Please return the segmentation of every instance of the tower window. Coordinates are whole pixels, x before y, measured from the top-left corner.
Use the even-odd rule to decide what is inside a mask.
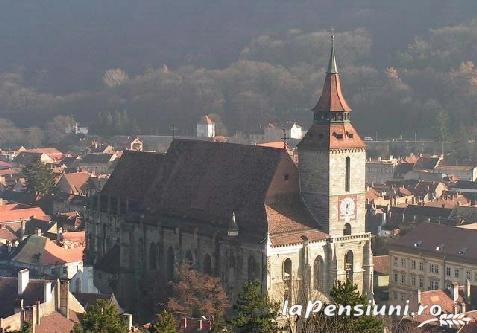
[[[345,191],[348,192],[350,191],[350,157],[346,157],[346,168],[345,185]]]

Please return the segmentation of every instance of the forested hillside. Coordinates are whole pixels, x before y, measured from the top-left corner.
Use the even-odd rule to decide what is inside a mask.
[[[31,143],[36,144],[47,139],[42,131],[55,125],[51,120],[58,115],[68,115],[106,135],[137,133],[168,133],[172,122],[184,134],[192,134],[194,124],[201,115],[209,113],[222,123],[220,127],[221,134],[233,134],[236,130],[251,131],[268,122],[300,121],[306,125],[311,121],[310,110],[319,95],[329,51],[329,29],[335,28],[338,61],[343,78],[344,92],[354,111],[353,118],[362,134],[383,137],[399,136],[436,138],[457,141],[475,137],[477,102],[477,3],[473,0],[400,0],[294,0],[179,0],[141,1],[114,0],[16,1],[0,2],[0,119],[0,144],[22,140],[15,134],[15,127],[36,127]]]

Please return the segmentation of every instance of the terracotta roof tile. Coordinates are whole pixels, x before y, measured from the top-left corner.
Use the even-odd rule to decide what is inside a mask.
[[[40,207],[34,207],[22,204],[14,203],[4,203],[0,205],[0,223],[7,222],[17,221],[30,219],[32,217],[39,218],[43,218],[47,217],[47,216]]]
[[[280,246],[301,243],[305,237],[309,241],[319,241],[327,238],[328,234],[318,230],[318,225],[308,212],[299,198],[295,198],[290,200],[282,201],[278,203],[269,204],[265,206],[267,217],[269,235],[272,246]]]
[[[305,148],[321,150],[355,148],[363,148],[366,146],[351,123],[334,123],[329,125],[323,124],[313,124],[302,140],[298,145],[299,148]]]
[[[317,104],[312,111],[316,112],[341,111],[346,111],[348,112],[352,110],[348,105],[342,93],[341,89],[341,85],[340,78],[338,73],[327,73],[323,87],[321,95]]]
[[[51,265],[82,261],[84,247],[79,246],[69,249],[64,248],[57,245],[52,241],[47,238],[42,236],[33,235],[28,238],[26,242],[14,258],[13,260],[18,262],[36,265]]]
[[[66,317],[61,314],[57,312],[54,312],[50,314],[42,317],[40,321],[40,324],[35,327],[35,333],[63,333],[72,332],[75,322],[79,322],[78,321],[76,316],[76,320],[66,318]]]

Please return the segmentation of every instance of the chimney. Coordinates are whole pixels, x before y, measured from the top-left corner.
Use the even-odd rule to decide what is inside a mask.
[[[421,291],[420,287],[417,291],[417,301],[418,305],[421,304]]]
[[[44,283],[44,297],[43,299],[45,303],[50,302],[52,298],[52,282],[49,281]]]
[[[466,279],[465,294],[466,299],[467,303],[471,304],[471,287],[470,280],[468,279]]]
[[[61,241],[62,237],[63,230],[62,227],[57,227],[57,236],[56,238],[57,242]]]
[[[124,313],[123,315],[125,318],[127,322],[128,332],[131,332],[133,327],[133,321],[132,314],[128,313]]]
[[[459,286],[457,282],[454,282],[453,285],[453,291],[452,296],[453,294],[453,299],[454,303],[456,303],[458,299],[459,295]]]
[[[36,301],[36,306],[34,306],[33,312],[34,310],[33,316],[35,316],[37,326],[38,325],[40,324],[41,316],[40,301]]]
[[[27,287],[29,282],[29,270],[27,269],[23,269],[18,272],[18,295],[22,295]]]
[[[64,315],[68,320],[69,318],[69,281],[61,281],[59,286],[60,292],[60,313]]]

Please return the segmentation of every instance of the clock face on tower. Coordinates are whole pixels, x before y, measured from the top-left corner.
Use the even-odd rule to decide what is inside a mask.
[[[354,219],[355,219],[356,211],[356,205],[355,198],[349,196],[341,198],[339,205],[339,214],[340,220],[343,220],[348,221]]]

